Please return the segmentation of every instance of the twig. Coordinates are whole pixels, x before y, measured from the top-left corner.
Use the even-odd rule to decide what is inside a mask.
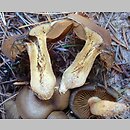
[[[2,13],[1,11],[0,15],[3,23],[6,27],[6,21],[4,15],[3,11]]]
[[[26,18],[32,23],[33,23],[37,22],[33,20],[27,13],[23,13]]]
[[[8,98],[1,103],[0,102],[0,106],[4,104],[6,102],[10,100],[19,94],[17,93],[12,96]]]
[[[121,64],[121,67],[124,73],[127,78],[130,78],[130,76],[123,66]]]
[[[109,22],[108,25],[110,25],[110,26],[117,34],[117,31],[113,25],[113,24]],[[106,15],[103,11],[102,13],[105,17],[106,20],[108,20]]]
[[[18,86],[29,85],[29,82],[25,81],[18,81],[16,82],[15,82],[12,84]]]
[[[9,96],[6,94],[4,94],[0,92],[0,96]]]
[[[15,74],[10,66],[2,56],[1,54],[0,56],[5,64],[6,64],[11,71],[14,77],[16,78]]]
[[[2,32],[3,30],[4,37],[7,37],[8,39],[8,37],[5,30],[3,28],[1,24],[0,25]]]
[[[124,40],[128,51],[128,49],[129,49],[127,40],[125,30],[124,26],[122,29],[123,35]]]
[[[5,114],[5,111],[4,111],[0,109],[0,112],[4,114]]]
[[[16,15],[22,20],[25,25],[30,24],[32,23],[29,22],[25,19],[18,13],[16,11]],[[28,29],[30,29],[29,26]],[[19,27],[19,29],[20,29],[20,28]]]
[[[106,29],[112,18],[113,14],[113,11],[110,16],[106,25],[105,24],[105,29]]]
[[[123,73],[123,72],[119,66],[115,63],[114,64],[116,65],[112,67],[113,69],[121,73]]]
[[[19,29],[31,26],[33,26],[41,24],[48,23],[48,21],[41,21],[43,22],[38,22],[31,24],[27,24],[19,27]],[[52,20],[52,23],[54,21],[63,19],[67,17],[66,15],[65,17],[57,18]]]
[[[111,36],[112,40],[114,41],[123,47],[127,49],[127,47],[122,43],[114,36]]]
[[[106,90],[108,86],[107,85],[105,73],[104,75],[103,73],[104,83]]]
[[[15,80],[5,81],[0,83],[0,85],[4,84],[13,83],[11,82],[16,82],[17,80],[18,79],[13,79]]]

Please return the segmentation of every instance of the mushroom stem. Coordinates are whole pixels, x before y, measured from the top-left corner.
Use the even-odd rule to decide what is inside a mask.
[[[31,79],[30,83],[31,87],[31,88],[38,96],[41,99],[47,100],[51,98],[54,92],[54,88],[56,83],[56,79],[54,74],[52,68],[50,57],[47,49],[46,38],[46,34],[49,30],[49,26],[47,30],[47,25],[41,25],[34,28],[30,31],[30,35],[33,36],[37,37],[37,42],[27,43],[27,49],[30,61]]]
[[[63,74],[61,82],[59,91],[61,92],[59,93],[64,93],[69,89],[76,88],[82,86],[85,82],[88,75],[91,69],[96,58],[100,53],[101,51],[100,46],[103,42],[103,40],[100,35],[99,35],[95,32],[91,30],[86,27],[85,29],[87,38],[86,42],[83,48],[80,53],[78,53],[75,59],[71,65],[67,68]]]
[[[106,117],[112,117],[116,115],[118,115],[125,111],[126,109],[127,111],[127,107],[126,105],[122,103],[114,102],[106,100],[101,100],[100,98],[96,97],[91,97],[88,101],[89,107],[90,105],[90,110],[92,114]]]

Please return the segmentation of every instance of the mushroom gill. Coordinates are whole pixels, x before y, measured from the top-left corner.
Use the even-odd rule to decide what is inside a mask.
[[[107,90],[102,87],[97,87],[92,84],[89,84],[80,88],[75,89],[71,94],[70,99],[70,107],[74,114],[79,118],[83,119],[87,119],[92,115],[89,108],[88,101],[89,98],[95,96],[99,97],[104,100],[116,101],[116,98],[112,95],[110,95],[107,91]]]

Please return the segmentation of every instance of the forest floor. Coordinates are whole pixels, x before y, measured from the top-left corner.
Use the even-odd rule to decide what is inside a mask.
[[[67,17],[67,15],[75,12],[52,13],[38,13],[16,12],[1,12],[0,15],[0,118],[5,119],[7,118],[6,113],[5,106],[4,104],[9,100],[15,97],[18,93],[21,87],[20,83],[29,83],[29,65],[27,53],[17,56],[16,60],[12,61],[8,58],[2,53],[1,46],[4,40],[11,36],[17,35],[21,35],[27,32],[35,26],[41,23],[51,22],[62,19]],[[103,80],[99,83],[106,86],[110,86],[119,92],[122,96],[119,102],[123,102],[130,106],[130,13],[122,12],[90,12],[83,12],[84,15],[88,16],[92,19],[99,25],[105,28],[110,32],[112,39],[112,50],[114,54],[114,66],[110,70],[106,70],[103,66],[96,62],[95,63],[90,74],[88,78],[89,81],[93,81],[97,82],[99,77]],[[74,36],[71,31],[64,39],[59,41],[55,44],[50,47],[50,45],[47,45],[51,48],[49,53],[50,53],[53,64],[53,67],[55,67],[54,71],[57,75],[61,75],[74,59],[76,55],[79,51],[83,45],[77,45],[76,43],[81,41]],[[130,109],[127,112],[119,116],[113,118],[122,119],[130,119]],[[92,72],[96,73],[97,76],[93,78],[91,75]],[[71,118],[75,118],[73,115]]]

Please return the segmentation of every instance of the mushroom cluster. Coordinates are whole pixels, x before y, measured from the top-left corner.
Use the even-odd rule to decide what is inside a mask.
[[[24,51],[26,47],[29,58],[30,64],[30,86],[26,86],[21,90],[16,98],[16,104],[19,115],[23,118],[38,119],[38,118],[43,119],[68,119],[67,115],[62,111],[67,108],[69,103],[71,109],[78,118],[89,118],[91,114],[99,116],[111,116],[116,115],[126,110],[127,108],[125,104],[118,103],[116,99],[117,94],[112,95],[110,94],[111,90],[99,87],[95,87],[92,85],[82,86],[84,85],[93,65],[96,58],[100,54],[104,53],[104,50],[110,49],[111,37],[108,31],[94,23],[93,21],[86,17],[76,14],[70,14],[66,19],[55,22],[48,23],[39,25],[32,28],[28,34],[28,38],[29,40],[25,42],[24,46],[20,46],[21,51]],[[60,80],[56,77],[53,71],[51,60],[47,47],[47,43],[55,42],[64,38],[67,33],[72,29],[79,38],[85,41],[84,47],[82,49],[77,55],[72,63],[64,72]],[[8,45],[9,39],[2,45],[2,50],[8,58],[15,60],[17,54],[20,54],[20,52],[14,49],[15,55],[11,53],[7,53],[6,46],[12,47],[13,44],[18,37],[10,38],[10,46]],[[75,89],[72,93],[70,97],[70,89]]]

